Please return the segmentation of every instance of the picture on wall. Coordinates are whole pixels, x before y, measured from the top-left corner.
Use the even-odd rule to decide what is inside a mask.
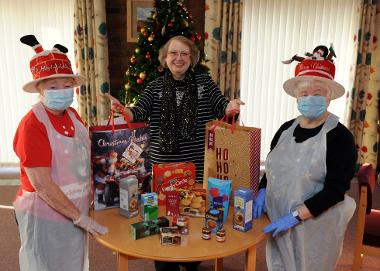
[[[137,42],[138,33],[143,26],[145,20],[151,15],[151,11],[154,10],[153,4],[153,0],[127,0],[127,42]]]

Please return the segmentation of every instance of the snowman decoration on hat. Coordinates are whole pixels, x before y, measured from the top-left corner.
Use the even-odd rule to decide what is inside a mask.
[[[286,93],[291,96],[296,98],[296,94],[295,91],[299,82],[305,81],[316,80],[321,82],[327,85],[331,91],[331,100],[341,97],[345,91],[343,86],[334,80],[335,72],[335,67],[334,62],[332,58],[336,56],[332,44],[331,44],[329,50],[326,46],[320,45],[314,48],[312,55],[311,53],[306,53],[306,57],[299,57],[298,55],[294,55],[291,59],[283,61],[281,62],[285,64],[289,64],[295,61],[299,62],[295,69],[295,77],[292,78],[284,82],[283,87]]]

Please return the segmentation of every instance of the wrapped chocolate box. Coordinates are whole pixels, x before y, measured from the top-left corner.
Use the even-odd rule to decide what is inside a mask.
[[[140,239],[149,236],[160,233],[160,228],[169,226],[169,220],[165,217],[159,217],[155,220],[153,220],[138,222],[130,225],[131,233],[131,238],[134,240]]]

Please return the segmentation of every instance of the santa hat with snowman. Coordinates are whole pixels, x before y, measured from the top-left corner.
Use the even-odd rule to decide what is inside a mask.
[[[289,60],[283,61],[284,64],[289,64],[295,60],[301,62],[296,65],[295,71],[295,77],[292,78],[284,82],[283,87],[286,93],[293,97],[296,97],[296,93],[297,85],[301,82],[306,82],[312,80],[317,80],[323,83],[328,86],[331,91],[331,100],[341,97],[345,92],[345,90],[343,86],[334,80],[335,72],[335,66],[332,59],[333,56],[336,56],[332,46],[332,44],[329,49],[326,46],[320,45],[313,50],[313,54],[306,54],[307,57],[300,57],[296,55]]]
[[[32,47],[36,53],[30,61],[30,68],[33,78],[34,79],[23,86],[23,90],[27,92],[34,93],[38,93],[37,84],[41,81],[46,79],[59,78],[74,78],[74,86],[79,86],[85,83],[86,81],[85,77],[73,73],[70,61],[66,54],[68,52],[67,48],[59,44],[54,45],[53,50],[44,50],[42,46],[38,41],[34,35],[27,35],[20,38],[21,42]]]

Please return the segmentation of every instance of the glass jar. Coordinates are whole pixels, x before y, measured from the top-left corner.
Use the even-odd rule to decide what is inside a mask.
[[[216,236],[216,241],[220,242],[224,242],[226,239],[226,233],[224,229],[219,229],[221,230],[217,231]]]
[[[203,227],[202,230],[202,238],[205,240],[210,240],[211,238],[211,229],[207,227]]]

